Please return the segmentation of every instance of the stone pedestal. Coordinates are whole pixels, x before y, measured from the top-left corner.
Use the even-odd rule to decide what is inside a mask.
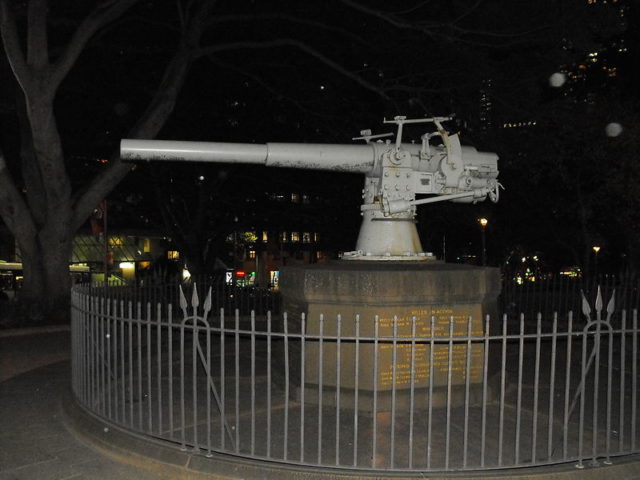
[[[468,348],[467,342],[434,343],[432,354],[430,343],[390,342],[384,338],[393,336],[394,327],[398,337],[411,337],[414,317],[416,337],[431,337],[432,316],[434,337],[449,337],[450,318],[453,318],[453,336],[466,336],[470,326],[472,335],[483,335],[485,314],[495,318],[500,285],[499,269],[437,262],[392,262],[351,261],[287,267],[282,272],[281,289],[289,332],[301,332],[301,314],[305,314],[305,333],[311,336],[321,334],[332,338],[321,341],[308,337],[304,343],[304,362],[302,361],[301,342],[291,341],[289,347],[290,379],[299,398],[302,394],[301,375],[304,363],[305,401],[335,406],[339,389],[341,407],[355,406],[355,390],[358,389],[358,409],[372,412],[375,392],[377,412],[391,409],[391,395],[395,394],[396,408],[408,408],[410,400],[411,370],[412,356],[415,367],[414,390],[414,408],[427,405],[429,388],[433,391],[432,406],[442,406],[448,401],[458,404],[464,401],[467,373],[467,353],[470,357],[469,379],[471,400],[482,392],[484,345],[476,341]],[[369,339],[375,338],[376,315],[378,319],[378,343]],[[355,341],[356,334],[369,340]],[[356,383],[356,362],[359,375]]]

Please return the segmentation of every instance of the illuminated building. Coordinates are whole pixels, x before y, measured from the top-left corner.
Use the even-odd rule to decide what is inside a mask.
[[[318,231],[320,220],[315,212],[324,204],[323,198],[306,193],[298,192],[271,191],[264,193],[264,198],[254,203],[256,208],[265,209],[271,215],[260,218],[260,213],[256,218],[255,211],[240,213],[240,219],[248,218],[251,224],[239,221],[238,229],[226,235],[227,255],[222,259],[233,273],[228,273],[227,282],[242,286],[249,286],[253,285],[277,287],[280,269],[284,265],[306,264],[322,262],[338,254],[334,251],[327,251],[325,245],[320,242],[325,236],[322,231]]]

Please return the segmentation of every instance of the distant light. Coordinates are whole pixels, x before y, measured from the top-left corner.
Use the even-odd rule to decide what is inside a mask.
[[[206,178],[202,175],[197,178],[201,181],[204,181],[205,179]]]
[[[593,246],[592,248],[596,255],[597,254],[598,254],[601,249],[601,247],[597,245]]]
[[[478,219],[479,222],[482,227],[486,227],[488,223],[488,220],[485,218],[482,218]]]
[[[134,263],[130,262],[122,262],[119,264],[119,268],[124,269],[132,269],[135,267]]]
[[[191,276],[191,275],[188,269],[184,268],[182,271],[182,276],[185,280],[190,278]]]
[[[607,136],[612,137],[616,137],[620,135],[622,133],[623,129],[622,125],[618,123],[614,122],[608,124],[605,128],[605,132]]]
[[[322,84],[320,87],[321,90],[324,90],[325,88],[324,84],[323,86]]]
[[[551,86],[557,88],[562,86],[566,81],[566,75],[562,73],[557,72],[552,74],[549,78],[549,82]]]
[[[245,277],[246,273],[245,271],[241,270],[237,270],[235,273],[237,277]]]

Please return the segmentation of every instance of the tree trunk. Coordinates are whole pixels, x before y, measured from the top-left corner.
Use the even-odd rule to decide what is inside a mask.
[[[17,237],[22,256],[24,282],[18,298],[29,308],[25,313],[27,323],[64,323],[68,320],[69,310],[69,292],[70,286],[69,261],[73,246],[73,235],[71,231],[64,232],[59,226],[55,226],[55,233],[46,226],[35,238],[27,239]]]
[[[95,207],[130,170],[131,165],[123,163],[116,154],[109,167],[73,195],[54,109],[54,99],[59,85],[69,72],[91,38],[106,25],[118,18],[140,0],[119,0],[100,3],[80,24],[68,44],[52,63],[49,59],[47,39],[47,0],[28,1],[26,42],[21,41],[19,30],[9,0],[0,0],[0,35],[5,53],[17,82],[25,96],[20,98],[21,158],[22,182],[16,182],[9,171],[2,151],[0,151],[0,215],[13,234],[22,252],[24,283],[20,296],[28,310],[28,320],[46,323],[68,321],[70,284],[69,265],[75,231],[80,228]],[[156,135],[171,113],[196,51],[215,1],[203,0],[195,4],[183,27],[183,33],[178,50],[166,68],[160,85],[148,108],[128,135],[134,138],[150,138]]]

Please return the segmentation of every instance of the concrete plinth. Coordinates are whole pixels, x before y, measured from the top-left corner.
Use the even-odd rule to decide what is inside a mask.
[[[499,269],[437,262],[348,262],[286,267],[282,272],[281,287],[289,332],[301,332],[301,317],[305,314],[305,333],[312,336],[321,334],[332,338],[321,341],[311,338],[305,340],[303,362],[300,342],[289,342],[290,376],[294,385],[301,385],[302,367],[304,363],[305,401],[336,405],[338,389],[341,407],[355,406],[355,392],[358,392],[358,408],[367,411],[377,410],[390,410],[393,395],[397,408],[408,407],[410,401],[411,373],[414,364],[414,408],[429,405],[428,392],[433,391],[432,406],[442,406],[448,402],[463,403],[467,380],[467,353],[470,359],[469,378],[471,400],[478,397],[483,378],[484,348],[482,342],[473,342],[469,349],[467,342],[417,343],[387,340],[396,332],[396,338],[411,337],[415,319],[415,336],[431,338],[432,317],[434,337],[449,337],[450,327],[454,336],[479,335],[484,334],[484,319],[487,314],[496,316],[500,282]],[[301,397],[302,390],[299,386],[296,396]],[[377,336],[375,330],[376,316],[378,324]]]

